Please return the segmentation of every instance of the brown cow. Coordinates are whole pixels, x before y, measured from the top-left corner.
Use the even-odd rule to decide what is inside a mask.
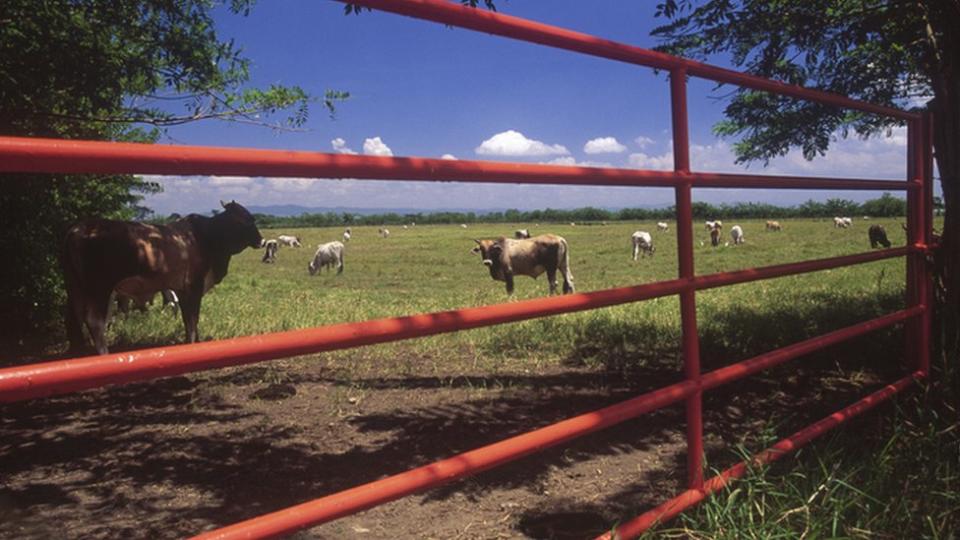
[[[86,324],[99,355],[108,353],[104,334],[110,297],[113,291],[135,299],[145,299],[164,289],[173,290],[179,298],[187,342],[195,343],[202,295],[226,276],[231,256],[248,247],[260,247],[263,240],[250,213],[240,203],[221,203],[225,210],[212,218],[193,214],[165,226],[154,226],[140,223],[102,219],[94,219],[75,225],[68,230],[61,259],[68,296],[66,325],[72,351],[78,351],[86,345],[81,326]]]
[[[872,248],[876,249],[881,244],[884,248],[891,248],[891,243],[888,239],[885,229],[882,225],[874,224],[869,227],[868,232],[868,237]]]
[[[574,293],[573,277],[569,267],[568,245],[565,239],[557,235],[546,234],[527,239],[514,239],[502,237],[496,240],[474,240],[478,244],[472,251],[480,254],[483,264],[488,266],[492,279],[506,282],[506,292],[512,295],[514,288],[513,275],[525,275],[535,278],[546,272],[548,277],[550,294],[555,294],[557,286],[556,274],[559,269],[563,276],[563,294]]]

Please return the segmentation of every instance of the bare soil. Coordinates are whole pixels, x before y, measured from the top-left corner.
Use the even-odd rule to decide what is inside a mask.
[[[356,377],[356,373],[377,373],[376,361],[359,354],[347,377],[342,356],[335,362],[320,356],[228,369],[0,407],[0,538],[179,538],[219,527],[365,483],[602,407],[680,379],[678,365],[655,366],[626,373],[611,373],[577,365],[501,370],[492,375],[454,357],[439,373]],[[297,538],[349,539],[406,538],[588,538],[673,496],[685,483],[684,413],[680,404],[493,470],[296,534]],[[731,448],[741,442],[756,450],[765,434],[783,435],[822,417],[880,384],[880,375],[863,366],[839,370],[833,353],[801,369],[776,370],[706,394],[704,407],[707,456],[711,469],[725,468],[737,460]]]

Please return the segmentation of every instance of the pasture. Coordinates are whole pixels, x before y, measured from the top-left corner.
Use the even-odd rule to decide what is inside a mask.
[[[45,537],[63,526],[72,537],[176,537],[282,508],[595,409],[679,379],[679,311],[675,296],[651,301],[415,340],[203,373],[6,407],[0,436],[7,488],[20,498],[0,503],[13,518],[0,525],[0,536]],[[341,239],[342,228],[261,230],[266,239],[285,233],[300,235],[304,248],[281,247],[275,264],[261,264],[262,251],[247,250],[234,258],[227,278],[204,297],[199,329],[202,340],[507,302],[503,283],[493,281],[472,250],[473,239],[511,235],[516,228],[565,236],[570,246],[570,263],[578,293],[677,277],[676,223],[665,233],[657,232],[656,223],[612,223],[605,225],[533,224],[390,226],[391,237],[379,238],[376,227],[353,227],[342,275],[325,271],[311,278],[306,268],[318,243]],[[683,410],[674,406],[506,467],[302,533],[304,538],[442,537],[447,538],[546,537],[563,530],[579,537],[595,534],[678,491],[683,481]],[[904,261],[892,260],[700,292],[697,312],[705,371],[902,307]],[[705,395],[705,437],[710,468],[722,468],[735,460],[731,446],[753,449],[846,404],[901,368],[901,332],[897,329],[875,334]],[[782,220],[783,232],[765,232],[762,221],[724,220],[724,243],[733,224],[744,227],[745,245],[712,248],[702,224],[695,228],[697,274],[704,274],[868,251],[867,226],[883,223],[894,246],[905,244],[898,221],[856,219],[851,229],[835,229],[831,220]],[[181,319],[156,308],[115,318],[108,335],[112,351],[183,341]],[[632,263],[630,234],[637,229],[652,233],[657,254]],[[547,279],[516,278],[517,300],[547,295]]]

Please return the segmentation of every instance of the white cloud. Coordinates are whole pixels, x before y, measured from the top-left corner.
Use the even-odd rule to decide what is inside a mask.
[[[588,154],[611,153],[620,153],[625,151],[626,147],[617,141],[616,137],[600,137],[588,141],[584,146],[584,152]]]
[[[671,151],[658,156],[651,156],[641,152],[628,155],[628,165],[633,168],[652,170],[673,170],[673,155]]]
[[[337,153],[344,154],[348,154],[353,155],[358,153],[346,146],[346,141],[342,138],[338,138],[332,139],[331,144],[333,148]]]
[[[234,187],[247,186],[253,183],[254,179],[250,177],[224,176],[211,176],[208,181],[211,185],[225,187],[229,186]]]
[[[364,141],[363,148],[363,152],[365,155],[384,156],[393,156],[392,150],[383,142],[379,136],[378,137],[368,138]]]
[[[644,136],[639,136],[633,140],[638,146],[639,148],[644,149],[656,142],[654,140],[648,137]]]
[[[614,166],[608,162],[586,161],[579,161],[571,156],[565,156],[539,163],[550,165],[572,166],[589,167],[605,167],[609,168]]]
[[[447,153],[442,155],[440,159],[447,160],[458,160],[458,158],[451,154]]]
[[[266,181],[270,188],[281,191],[292,192],[299,192],[309,190],[315,183],[321,180],[310,178],[267,178]]]
[[[566,155],[570,153],[564,146],[559,144],[549,145],[540,141],[529,139],[519,132],[513,130],[509,130],[497,134],[481,143],[474,151],[479,155],[488,155],[522,157],[557,155]]]

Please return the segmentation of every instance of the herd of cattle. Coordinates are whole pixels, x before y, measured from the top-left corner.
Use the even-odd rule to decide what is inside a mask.
[[[231,257],[249,247],[264,249],[262,263],[274,263],[281,245],[298,248],[303,245],[298,236],[280,235],[275,239],[263,239],[252,215],[237,202],[222,203],[223,211],[212,217],[192,214],[164,226],[103,219],[92,219],[71,227],[67,232],[61,259],[67,293],[66,329],[72,352],[79,352],[88,345],[81,328],[85,325],[99,355],[108,353],[105,337],[106,324],[114,297],[120,306],[134,304],[142,308],[159,292],[163,294],[164,305],[179,306],[186,333],[186,341],[193,344],[198,338],[197,327],[202,296],[226,276]],[[508,295],[514,292],[514,276],[538,277],[546,272],[551,295],[556,293],[558,272],[563,281],[562,293],[574,293],[568,242],[559,235],[545,234],[532,237],[528,229],[516,230],[513,238],[475,239],[474,253],[478,254],[494,280],[505,282]],[[320,244],[306,267],[311,276],[323,269],[336,267],[337,274],[343,273],[345,244],[351,240],[352,232],[348,227],[339,241]],[[655,254],[654,236],[646,230],[632,233],[633,260]],[[874,223],[867,231],[871,247],[891,247],[883,226]],[[719,246],[723,228],[721,220],[704,222],[712,246]],[[729,231],[733,245],[745,243],[744,228],[735,224]],[[848,228],[853,224],[851,219],[838,217],[834,219],[835,227]],[[771,232],[782,231],[778,221],[766,221],[765,230]],[[656,232],[663,233],[670,229],[666,222],[658,222]],[[382,227],[378,233],[381,238],[389,238],[390,231]]]

